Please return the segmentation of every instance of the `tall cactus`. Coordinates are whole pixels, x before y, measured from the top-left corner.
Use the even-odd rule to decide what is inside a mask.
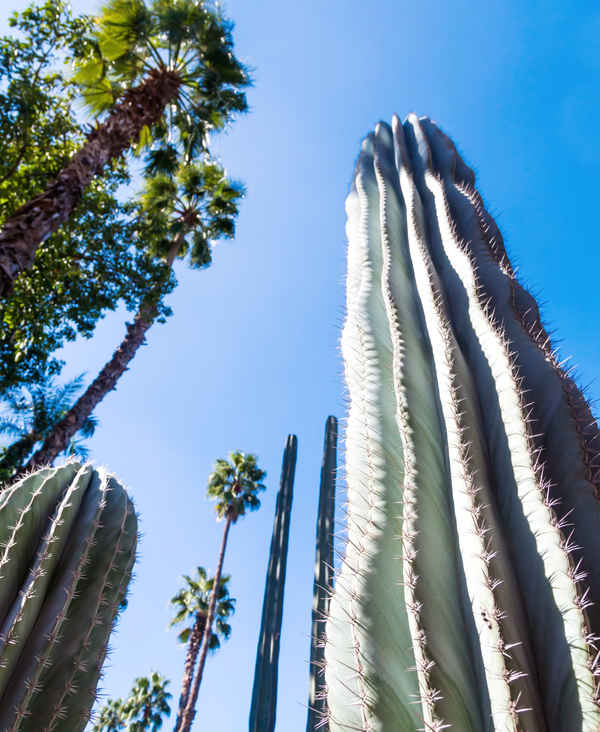
[[[321,687],[321,676],[325,662],[324,647],[324,630],[323,625],[329,609],[329,600],[333,586],[334,525],[338,425],[335,416],[329,416],[326,421],[323,456],[320,481],[319,502],[316,533],[316,551],[314,573],[311,644],[310,656],[309,703],[306,732],[315,732],[318,728],[322,732],[328,732],[326,723],[327,707],[326,698]]]
[[[275,728],[277,695],[279,649],[283,610],[289,531],[297,451],[297,439],[295,435],[288,435],[283,457],[280,486],[277,498],[273,531],[265,589],[260,633],[257,650],[252,700],[249,721],[249,732],[273,732]]]
[[[382,123],[363,143],[348,204],[347,318],[341,339],[350,398],[347,434],[348,540],[327,623],[326,670],[330,729],[483,732],[597,732],[600,728],[598,695],[600,616],[600,447],[598,427],[580,391],[558,361],[531,295],[517,282],[497,227],[474,187],[474,175],[458,155],[452,142],[429,120],[410,116],[404,125],[395,117],[392,128]]]
[[[81,732],[88,721],[114,620],[124,599],[134,560],[137,540],[137,520],[132,504],[122,486],[103,470],[72,463],[58,468],[40,470],[5,490],[0,497],[0,692],[0,729],[6,732]]]

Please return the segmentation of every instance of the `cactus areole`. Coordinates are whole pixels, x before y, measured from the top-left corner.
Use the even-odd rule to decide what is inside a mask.
[[[496,225],[474,186],[475,178],[448,137],[429,119],[412,116],[403,124],[395,117],[392,127],[382,123],[364,140],[347,206],[348,228],[347,316],[341,340],[350,399],[346,438],[348,542],[331,601],[326,629],[325,672],[328,729],[376,732],[440,732],[598,732],[600,726],[598,694],[600,633],[600,443],[597,425],[579,389],[557,360],[534,299],[517,280]]]
[[[134,561],[137,538],[137,520],[132,504],[122,486],[103,470],[72,463],[55,469],[43,469],[21,480],[0,495],[0,689],[0,729],[4,732],[81,732],[86,726],[96,695],[96,689],[114,620],[124,600]]]

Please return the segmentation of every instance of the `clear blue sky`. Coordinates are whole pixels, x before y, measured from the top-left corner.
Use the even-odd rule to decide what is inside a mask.
[[[315,520],[323,425],[328,413],[343,417],[345,406],[338,342],[343,313],[345,256],[344,203],[360,141],[378,120],[415,112],[436,118],[478,174],[478,187],[497,220],[524,282],[542,297],[544,317],[562,341],[562,355],[572,354],[591,396],[600,396],[597,378],[600,357],[598,277],[600,258],[594,217],[598,207],[600,80],[600,14],[596,3],[573,0],[406,1],[312,0],[293,2],[230,0],[225,5],[236,26],[236,51],[254,70],[255,87],[248,93],[251,110],[215,146],[230,174],[247,185],[235,243],[219,244],[209,271],[177,270],[180,285],[169,299],[175,314],[165,326],[155,326],[130,370],[97,411],[101,424],[91,444],[94,460],[108,465],[130,488],[140,514],[143,537],[136,581],[113,648],[103,687],[110,696],[126,694],[134,677],[156,669],[170,678],[176,696],[185,653],[168,630],[168,600],[179,588],[179,576],[201,563],[214,570],[221,529],[205,496],[205,481],[215,459],[234,449],[256,452],[269,474],[262,510],[242,520],[232,531],[226,565],[238,603],[231,641],[208,663],[195,729],[239,732],[247,727],[256,644],[281,455],[287,433],[299,435],[299,454],[291,534],[280,667],[278,732],[301,732],[305,725]],[[103,320],[94,339],[69,347],[66,375],[97,371],[123,336],[123,312]],[[87,11],[98,6],[75,0],[75,10]]]

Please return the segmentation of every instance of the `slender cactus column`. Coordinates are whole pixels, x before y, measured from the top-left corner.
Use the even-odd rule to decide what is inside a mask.
[[[314,573],[310,667],[309,707],[307,721],[307,732],[314,732],[318,729],[322,732],[328,732],[326,692],[318,677],[323,671],[325,663],[324,646],[325,641],[324,630],[324,623],[329,611],[329,601],[333,586],[334,524],[338,425],[335,416],[329,416],[326,422],[323,456],[320,483],[319,503],[316,532],[316,551]]]
[[[297,452],[297,437],[289,434],[284,451],[280,485],[276,505],[275,517],[265,589],[260,635],[257,650],[252,701],[249,722],[249,732],[273,732],[275,728],[276,714],[279,652],[283,607],[290,519]]]

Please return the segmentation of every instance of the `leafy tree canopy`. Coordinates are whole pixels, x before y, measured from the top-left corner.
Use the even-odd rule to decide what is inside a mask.
[[[0,434],[11,441],[7,446],[0,448],[0,483],[6,482],[20,469],[39,443],[43,441],[56,423],[69,409],[83,385],[83,374],[61,386],[56,385],[51,378],[27,388],[15,389],[5,395],[0,412]],[[86,460],[89,454],[84,442],[93,435],[97,426],[97,419],[91,414],[86,420],[79,432],[79,437],[71,441],[65,450],[65,454]]]
[[[102,177],[93,182],[68,223],[40,247],[33,267],[18,278],[11,298],[0,302],[0,393],[17,385],[38,383],[61,369],[61,363],[51,354],[79,334],[90,337],[99,318],[122,302],[133,312],[151,291],[160,297],[172,289],[174,280],[163,263],[145,248],[136,245],[136,213],[133,207],[121,204],[117,198],[118,188],[129,183],[129,174],[123,161],[119,161]],[[86,137],[74,113],[77,90],[61,71],[60,60],[77,51],[91,23],[87,17],[75,18],[64,2],[46,2],[12,16],[10,23],[17,31],[17,37],[0,37],[0,223],[23,203],[36,194],[61,170]],[[159,312],[162,318],[170,313],[161,300]]]

